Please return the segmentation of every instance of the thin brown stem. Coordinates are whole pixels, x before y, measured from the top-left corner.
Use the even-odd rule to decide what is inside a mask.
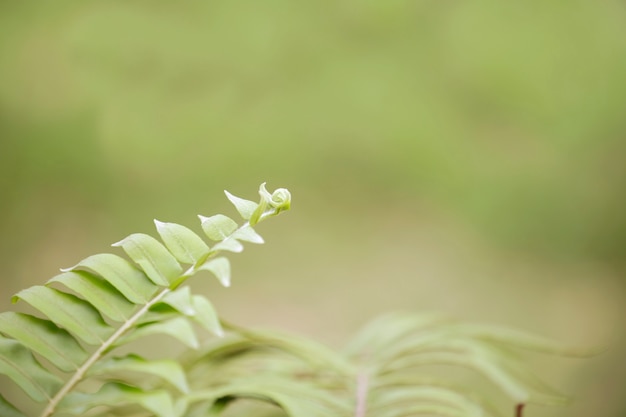
[[[524,417],[522,416],[523,412],[523,409],[525,405],[525,404],[521,403],[523,404],[518,404],[516,407],[516,417]]]

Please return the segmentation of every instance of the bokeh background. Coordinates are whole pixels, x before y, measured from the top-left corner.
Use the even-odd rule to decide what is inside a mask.
[[[223,290],[208,275],[194,282],[231,321],[288,329],[340,347],[364,322],[388,310],[442,311],[472,321],[487,321],[524,328],[571,344],[607,347],[605,353],[588,360],[540,358],[534,364],[550,381],[576,399],[567,409],[528,407],[531,416],[606,417],[626,414],[626,328],[626,3],[615,0],[529,0],[521,2],[430,0],[408,1],[149,1],[0,2],[0,308],[8,310],[13,292],[43,281],[90,254],[114,250],[108,245],[133,232],[153,233],[152,218],[194,225],[196,214],[234,213],[221,190],[255,200],[259,183],[291,189],[294,210],[259,227],[267,243],[231,257],[235,283]]]

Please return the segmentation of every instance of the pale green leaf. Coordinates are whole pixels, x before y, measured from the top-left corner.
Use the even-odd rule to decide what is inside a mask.
[[[258,234],[256,232],[251,226],[245,226],[235,231],[232,235],[232,237],[238,240],[250,242],[250,243],[263,244],[264,242],[263,238]]]
[[[230,263],[228,259],[224,257],[219,257],[210,260],[204,263],[196,269],[201,270],[205,270],[209,271],[215,275],[223,286],[228,287],[230,286],[231,272]]]
[[[29,350],[20,343],[16,341],[0,337],[0,374],[6,375],[18,385],[29,396],[34,400],[40,402],[50,399],[62,386],[62,381],[56,376],[49,372],[40,365]]]
[[[252,215],[259,205],[255,202],[244,199],[238,197],[233,195],[227,191],[224,191],[226,195],[229,200],[235,207],[243,219],[249,220]]]
[[[27,417],[22,413],[5,399],[1,394],[0,396],[0,416],[5,417]]]
[[[454,333],[459,336],[467,336],[492,342],[506,344],[512,346],[545,353],[568,356],[582,357],[592,355],[598,352],[591,349],[583,349],[565,346],[553,340],[522,331],[501,326],[489,325],[465,324],[459,324],[453,328]]]
[[[154,238],[148,235],[140,233],[135,233],[112,245],[122,247],[129,257],[141,267],[151,281],[158,285],[168,286],[179,278],[183,271],[182,268],[174,256],[158,241]]]
[[[200,218],[202,227],[205,233],[211,240],[220,241],[231,235],[236,230],[238,226],[236,222],[227,216],[220,214],[218,214],[213,216],[207,217],[201,215],[197,216]]]
[[[85,271],[76,271],[74,272],[66,272],[58,275],[49,280],[48,283],[59,282],[79,294],[103,314],[115,321],[121,322],[125,321],[131,316],[135,306],[108,282]]]
[[[168,335],[177,339],[189,347],[195,349],[199,346],[199,343],[192,327],[186,318],[182,317],[178,317],[164,322],[148,323],[140,325],[133,329],[134,330],[121,338],[116,344],[116,347],[144,337],[152,335],[163,334]]]
[[[58,327],[53,323],[27,314],[12,312],[5,312],[0,314],[0,332],[12,337],[28,348],[44,357],[61,370],[68,372],[75,370],[87,359],[88,354],[76,340],[66,331]]]
[[[552,391],[554,390],[538,392],[533,383],[529,384],[524,378],[519,378],[515,371],[511,370],[512,363],[503,363],[493,356],[468,352],[450,351],[436,351],[434,352],[424,352],[413,356],[401,358],[394,363],[393,370],[398,372],[425,365],[452,365],[466,367],[474,370],[485,376],[509,396],[515,403],[533,403],[547,405],[557,405],[566,403],[568,399]],[[389,369],[385,372],[389,372],[393,369]]]
[[[326,346],[309,339],[275,331],[265,330],[257,330],[240,328],[236,328],[239,333],[254,342],[262,346],[269,346],[281,350],[301,359],[310,364],[328,369],[332,369],[340,374],[351,375],[354,373],[354,366],[343,357]]]
[[[517,402],[531,402],[548,405],[564,404],[568,402],[568,398],[543,382],[530,371],[526,365],[509,351],[497,346],[488,344],[481,340],[461,339],[453,339],[431,344],[431,348],[443,351],[451,350],[464,356],[469,365],[485,375],[506,392]]]
[[[440,387],[417,386],[411,387],[392,387],[372,393],[370,399],[376,410],[387,407],[392,408],[404,408],[404,406],[413,405],[424,403],[429,404],[436,403],[450,407],[457,410],[467,417],[479,417],[485,415],[485,411],[480,406],[461,394],[452,390]]]
[[[207,330],[219,337],[223,337],[224,332],[220,323],[219,318],[211,302],[205,297],[201,295],[193,295],[192,299],[194,308],[196,313],[192,318]]]
[[[102,405],[112,407],[123,406],[129,404],[136,404],[159,417],[171,417],[173,414],[173,403],[170,394],[164,390],[143,390],[139,388],[124,384],[111,382],[104,385],[98,392],[89,394],[76,392],[68,394],[61,403],[59,407],[62,411],[80,415],[93,408]]]
[[[96,363],[90,370],[88,374],[102,376],[102,375],[119,374],[123,375],[127,379],[128,377],[127,372],[135,372],[143,374],[147,374],[155,376],[169,383],[185,394],[189,389],[184,371],[179,363],[175,361],[166,359],[160,360],[147,360],[135,354],[130,354],[124,357],[119,357],[109,358]]]
[[[92,305],[76,296],[69,294],[44,286],[34,286],[16,294],[13,300],[22,299],[43,313],[55,323],[69,331],[87,343],[93,345],[98,345],[103,343],[107,338],[113,334],[114,329],[106,324],[99,313]]]
[[[434,403],[429,403],[425,404],[412,404],[399,406],[391,409],[380,411],[377,410],[376,417],[406,417],[423,416],[452,417],[468,417],[467,413],[449,405]]]
[[[128,300],[136,304],[145,304],[154,294],[158,289],[146,276],[144,273],[136,268],[125,259],[113,254],[98,254],[89,257],[83,260],[74,267],[61,270],[65,272],[80,269],[86,269],[96,273],[102,277],[125,296]]]
[[[221,242],[220,242],[213,246],[212,251],[216,252],[221,251],[228,251],[236,253],[242,252],[244,248],[242,244],[237,240],[233,238],[228,238]]]
[[[157,303],[149,308],[149,310],[136,320],[136,325],[142,325],[150,323],[165,321],[183,316],[183,314],[169,305],[162,303]]]
[[[194,316],[196,313],[192,300],[190,289],[189,287],[183,287],[178,289],[167,294],[160,302],[170,306],[181,313],[187,316]]]
[[[338,415],[346,415],[350,412],[349,406],[339,399],[334,394],[322,389],[300,382],[291,378],[282,378],[271,375],[252,376],[234,381],[225,386],[215,389],[212,394],[216,399],[228,396],[247,398],[255,398],[272,402],[278,404],[290,417],[324,417]]]
[[[213,360],[223,354],[228,355],[237,351],[244,350],[255,344],[253,341],[237,333],[229,332],[222,338],[216,339],[212,339],[203,344],[198,350],[192,351],[188,351],[182,360],[186,365],[193,367],[196,363],[204,361],[204,362]]]
[[[502,367],[486,358],[479,356],[474,356],[464,360],[466,366],[470,366],[480,372],[488,378],[508,395],[511,399],[517,403],[526,403],[530,401],[531,397],[531,391],[520,381],[510,374]]]
[[[420,314],[401,312],[396,312],[383,315],[372,321],[363,328],[352,341],[348,347],[347,352],[352,355],[357,355],[364,351],[369,355],[379,355],[383,358],[396,356],[395,351],[404,349],[404,344],[398,345],[397,341],[409,336],[415,335],[419,337],[424,334],[429,335],[434,327],[450,322],[450,319],[437,313],[426,313]]]
[[[163,241],[171,253],[182,263],[193,264],[206,257],[209,252],[209,248],[205,242],[195,233],[186,227],[175,223],[164,223],[154,219],[157,230]]]

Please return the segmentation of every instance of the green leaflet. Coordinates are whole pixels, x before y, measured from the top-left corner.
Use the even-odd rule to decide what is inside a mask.
[[[402,409],[409,405],[415,406],[422,405],[439,405],[446,406],[468,417],[480,417],[485,415],[485,411],[481,407],[464,396],[452,390],[439,387],[433,387],[416,386],[412,387],[398,387],[372,393],[371,400],[376,406],[370,409],[377,414],[382,410],[391,408]]]
[[[85,271],[65,272],[54,277],[47,282],[52,283],[57,282],[76,292],[91,304],[103,314],[115,321],[120,322],[126,321],[132,314],[136,306],[130,302],[117,290],[111,284],[104,280]]]
[[[129,257],[141,267],[151,281],[156,284],[162,286],[168,286],[179,278],[183,271],[182,268],[174,256],[158,241],[154,238],[148,235],[139,233],[135,233],[112,245],[122,247]]]
[[[94,272],[106,280],[130,301],[136,304],[145,304],[157,292],[158,288],[148,279],[144,273],[136,268],[125,259],[113,254],[98,254],[89,257],[83,260],[73,267],[68,269],[63,269],[64,272],[86,269]]]
[[[256,347],[254,343],[248,339],[240,335],[231,332],[225,334],[223,338],[209,340],[196,350],[186,352],[180,359],[189,375],[194,373],[201,368],[205,366],[210,367],[214,362],[218,362],[225,357],[233,357],[250,349]],[[201,382],[206,383],[206,379]],[[201,375],[202,371],[198,373]]]
[[[211,405],[217,400],[224,397],[243,398],[250,398],[277,404],[291,417],[321,417],[346,415],[349,411],[349,406],[328,393],[322,389],[287,378],[278,378],[272,375],[252,376],[247,378],[233,381],[225,386],[210,390],[197,391],[186,397],[189,403],[200,402],[206,402]]]
[[[5,399],[1,394],[0,396],[0,416],[7,417],[27,417],[22,413]]]
[[[204,263],[197,268],[197,270],[205,270],[209,271],[215,275],[224,287],[230,287],[231,273],[230,263],[228,259],[224,257],[219,257],[210,260]]]
[[[226,195],[229,200],[235,207],[241,216],[245,220],[249,220],[252,215],[259,205],[259,204],[252,201],[246,200],[233,195],[227,191],[224,191]]]
[[[400,407],[377,412],[376,417],[408,417],[425,415],[428,416],[432,415],[440,417],[468,417],[468,414],[454,407],[448,405],[433,402],[425,404],[405,404]]]
[[[177,339],[190,348],[196,349],[199,345],[199,343],[192,327],[186,318],[182,317],[178,317],[162,322],[147,323],[135,327],[133,331],[122,337],[114,346],[120,346],[150,335],[163,334],[168,335]]]
[[[237,230],[232,234],[232,238],[243,241],[259,244],[263,244],[264,242],[263,238],[259,235],[256,232],[252,227],[248,225],[249,226],[244,226]]]
[[[374,320],[363,328],[351,342],[346,350],[349,355],[357,355],[364,352],[371,356],[383,358],[395,355],[389,350],[394,348],[401,349],[403,347],[397,344],[398,341],[408,336],[413,337],[419,337],[424,334],[430,334],[429,329],[436,328],[450,321],[450,319],[437,313],[425,314],[420,314],[401,312],[395,312],[386,314]]]
[[[220,323],[219,318],[211,302],[205,297],[201,295],[192,295],[192,302],[196,313],[192,318],[208,331],[219,337],[224,336],[224,332]]]
[[[486,377],[507,394],[515,403],[526,403],[531,402],[546,405],[554,405],[567,403],[566,398],[543,385],[541,387],[542,391],[537,392],[538,381],[530,376],[527,371],[519,373],[519,369],[526,369],[515,362],[505,362],[497,356],[489,353],[485,350],[477,352],[468,351],[464,352],[440,350],[432,352],[425,352],[415,355],[402,358],[394,362],[394,368],[395,372],[412,369],[414,373],[416,367],[427,365],[454,365],[473,369]]]
[[[308,339],[275,331],[242,329],[237,329],[240,333],[251,341],[262,346],[269,346],[275,349],[279,349],[289,354],[299,358],[311,365],[326,369],[331,369],[341,375],[351,376],[356,374],[356,368],[342,356],[333,351],[324,345]]]
[[[154,305],[136,324],[141,325],[156,322],[161,322],[183,316],[197,323],[210,332],[220,337],[224,335],[218,316],[213,306],[208,299],[200,295],[192,295],[188,300],[184,295],[171,298],[165,297],[163,301]],[[184,292],[189,294],[188,290]]]
[[[174,413],[173,402],[169,393],[164,390],[145,390],[125,384],[112,382],[104,385],[97,393],[89,394],[75,392],[68,395],[62,402],[60,407],[63,412],[68,412],[74,415],[82,415],[87,411],[99,405],[107,405],[113,407],[129,404],[137,404],[159,417],[171,417]]]
[[[483,340],[494,343],[503,344],[534,351],[565,356],[582,357],[587,357],[592,355],[598,353],[599,349],[583,349],[576,347],[567,347],[552,340],[522,331],[501,326],[479,324],[462,323],[454,325],[453,329],[455,334]]]
[[[27,314],[11,312],[0,313],[0,332],[10,336],[20,342],[26,347],[43,356],[61,370],[68,372],[76,370],[87,358],[87,353],[77,341],[66,331],[60,328],[53,323]]]
[[[89,372],[89,376],[98,375],[109,375],[113,373],[117,373],[128,378],[127,372],[135,372],[155,376],[167,382],[178,389],[181,393],[187,393],[189,389],[184,371],[179,363],[173,360],[146,360],[138,355],[130,354],[128,356],[109,358],[99,362],[94,365]]]
[[[201,221],[202,229],[209,238],[214,241],[221,241],[229,237],[238,227],[237,223],[226,215],[218,214],[208,217],[198,215]]]
[[[207,245],[199,236],[189,229],[181,225],[173,223],[164,223],[155,219],[154,221],[158,232],[166,246],[179,262],[189,264],[194,264],[203,259],[209,254],[209,248]]]
[[[169,293],[163,298],[161,302],[170,306],[179,312],[186,316],[194,316],[196,313],[192,300],[191,292],[189,287],[183,287]]]
[[[50,398],[60,389],[62,382],[59,378],[47,371],[33,356],[30,351],[18,342],[0,337],[0,374],[6,375],[11,379],[19,386],[34,400],[40,402],[44,401]]]
[[[35,286],[21,291],[13,297],[14,301],[22,299],[43,313],[59,326],[65,328],[85,342],[92,345],[100,345],[109,337],[113,334],[114,329],[105,323],[98,311],[89,303],[73,295],[64,293],[54,289],[43,286]]]
[[[242,252],[244,248],[242,244],[237,240],[231,237],[220,242],[213,246],[212,251],[227,251],[231,252],[238,253]]]

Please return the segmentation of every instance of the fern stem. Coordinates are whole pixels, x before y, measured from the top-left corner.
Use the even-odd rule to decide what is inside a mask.
[[[157,303],[172,290],[169,288],[163,288],[160,292],[155,295],[153,299],[140,308],[132,317],[121,326],[79,367],[73,375],[59,391],[55,395],[50,401],[39,417],[50,417],[55,412],[56,408],[64,397],[83,379],[86,373],[91,367],[96,362],[105,354],[107,350],[125,334],[148,310],[152,306]]]
[[[365,417],[366,413],[366,407],[367,395],[369,387],[369,375],[364,371],[358,374],[357,379],[356,405],[355,412],[355,417]]]

